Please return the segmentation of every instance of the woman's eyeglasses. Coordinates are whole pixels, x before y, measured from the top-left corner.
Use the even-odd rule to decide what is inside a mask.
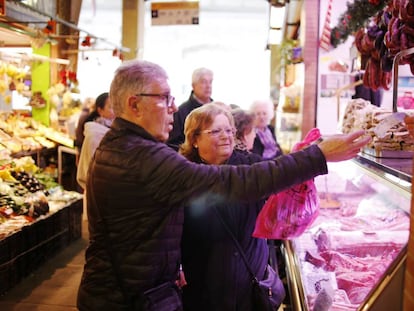
[[[200,133],[204,133],[214,137],[218,137],[223,133],[224,133],[228,136],[234,136],[236,132],[237,131],[233,128],[229,128],[225,129],[219,128],[221,129],[214,129],[204,130],[200,131]]]

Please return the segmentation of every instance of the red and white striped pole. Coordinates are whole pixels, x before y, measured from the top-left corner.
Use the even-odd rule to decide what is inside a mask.
[[[331,20],[332,2],[334,0],[328,0],[328,6],[324,25],[320,41],[320,47],[324,50],[328,52],[331,46],[330,40],[331,32],[331,28],[330,24]]]

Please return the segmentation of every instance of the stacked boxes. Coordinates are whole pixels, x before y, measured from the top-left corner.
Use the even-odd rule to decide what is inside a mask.
[[[19,230],[0,240],[0,295],[12,288],[24,278],[29,275],[54,255],[71,243],[81,237],[82,221],[82,199],[79,199],[52,213],[41,217],[32,223],[24,226]]]

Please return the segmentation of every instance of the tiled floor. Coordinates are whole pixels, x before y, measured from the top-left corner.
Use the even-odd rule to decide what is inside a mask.
[[[5,311],[31,311],[35,310],[40,311],[72,311],[77,310],[76,305],[76,300],[77,292],[83,268],[84,258],[84,254],[87,244],[87,224],[85,219],[82,227],[83,231],[82,238],[74,242],[46,262],[40,267],[9,291],[0,297],[0,310]]]

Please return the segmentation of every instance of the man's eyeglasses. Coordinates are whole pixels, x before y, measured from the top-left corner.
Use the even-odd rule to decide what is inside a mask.
[[[171,95],[167,94],[153,94],[139,93],[141,94],[136,94],[136,96],[156,97],[160,98],[164,100],[166,100],[165,101],[167,108],[171,108],[173,105],[175,101],[175,97]]]
[[[205,130],[200,131],[200,133],[204,133],[214,137],[219,137],[223,132],[228,136],[234,136],[236,132],[237,131],[233,128],[229,128],[225,129],[219,128],[221,129],[217,129]]]

